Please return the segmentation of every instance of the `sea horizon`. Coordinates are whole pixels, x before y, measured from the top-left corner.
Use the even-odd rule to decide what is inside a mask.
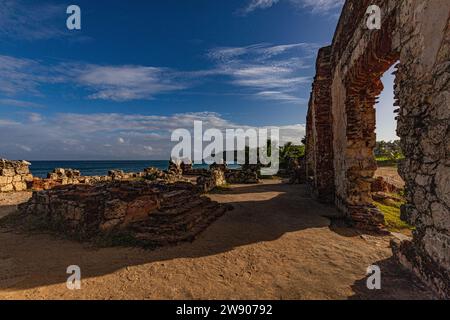
[[[107,175],[110,170],[121,170],[125,172],[139,172],[149,167],[154,167],[161,170],[165,170],[168,168],[169,160],[33,160],[26,160],[31,163],[30,170],[34,177],[46,178],[48,173],[53,171],[56,168],[72,169],[79,170],[82,176],[102,176]]]
[[[49,173],[58,168],[79,170],[82,176],[106,176],[110,170],[121,170],[127,173],[132,172],[142,172],[145,168],[153,167],[162,170],[168,170],[169,160],[25,160],[31,163],[30,167],[30,171],[35,177],[46,178]],[[194,163],[193,168],[208,168],[207,164],[195,165]],[[230,165],[230,168],[239,168],[239,165]]]

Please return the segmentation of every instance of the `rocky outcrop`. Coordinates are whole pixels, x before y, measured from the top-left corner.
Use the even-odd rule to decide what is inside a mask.
[[[20,206],[21,217],[32,217],[48,227],[64,234],[71,234],[84,239],[89,239],[104,235],[126,237],[133,243],[148,246],[157,246],[176,243],[180,241],[192,240],[212,222],[224,213],[229,207],[221,205],[199,194],[197,189],[194,185],[187,183],[164,184],[141,181],[114,181],[101,184],[91,185],[74,185],[57,187],[46,191],[34,192],[30,201]]]
[[[32,181],[34,177],[30,174],[29,167],[30,163],[25,161],[12,161],[1,159],[0,162],[0,192],[25,191],[27,188],[27,182]]]

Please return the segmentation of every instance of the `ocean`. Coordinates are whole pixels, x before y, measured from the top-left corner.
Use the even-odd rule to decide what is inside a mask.
[[[56,168],[67,168],[79,170],[83,176],[98,176],[107,175],[109,170],[122,170],[125,172],[139,172],[148,167],[154,167],[163,170],[167,170],[169,162],[164,160],[158,160],[156,161],[28,161],[31,163],[30,170],[33,175],[37,177],[46,178],[48,173],[52,171]]]
[[[56,168],[67,168],[79,170],[83,176],[102,176],[107,175],[109,170],[122,170],[125,172],[139,172],[149,167],[154,167],[163,170],[167,170],[169,161],[165,160],[150,160],[146,161],[28,161],[31,163],[30,170],[34,177],[46,178],[48,173],[53,171]],[[208,165],[194,165],[194,168],[208,168]],[[238,168],[239,166],[235,165],[231,165],[230,168]]]

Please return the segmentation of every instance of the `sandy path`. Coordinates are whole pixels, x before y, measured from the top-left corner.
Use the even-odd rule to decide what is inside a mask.
[[[392,261],[387,237],[363,236],[349,229],[330,230],[329,220],[320,216],[336,214],[335,209],[318,204],[308,197],[304,186],[283,185],[273,180],[254,186],[236,186],[229,192],[210,196],[216,200],[233,204],[235,208],[208,228],[195,242],[152,251],[130,248],[110,248],[100,249],[46,235],[26,235],[0,229],[0,299],[214,299],[297,299],[398,298],[430,298],[429,294],[418,281],[412,278]],[[378,264],[382,270],[382,290],[376,292],[365,289],[365,270],[371,264]],[[67,265],[80,265],[82,273],[82,290],[70,291],[65,286]]]

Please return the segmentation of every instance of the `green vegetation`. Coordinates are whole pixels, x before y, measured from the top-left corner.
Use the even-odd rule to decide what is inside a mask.
[[[280,147],[279,158],[280,156],[280,167],[284,169],[288,168],[289,167],[289,163],[294,160],[299,160],[305,156],[305,145],[294,145],[290,142],[288,142],[282,147]]]
[[[389,198],[382,200],[373,202],[376,207],[384,214],[385,220],[385,225],[389,231],[402,233],[407,235],[411,235],[411,232],[414,228],[408,224],[400,219],[400,209],[401,205],[405,203],[399,195],[389,194]]]
[[[396,166],[400,160],[405,159],[400,145],[400,139],[395,141],[388,142],[384,141],[378,141],[374,150],[375,155],[377,162],[379,166]]]

